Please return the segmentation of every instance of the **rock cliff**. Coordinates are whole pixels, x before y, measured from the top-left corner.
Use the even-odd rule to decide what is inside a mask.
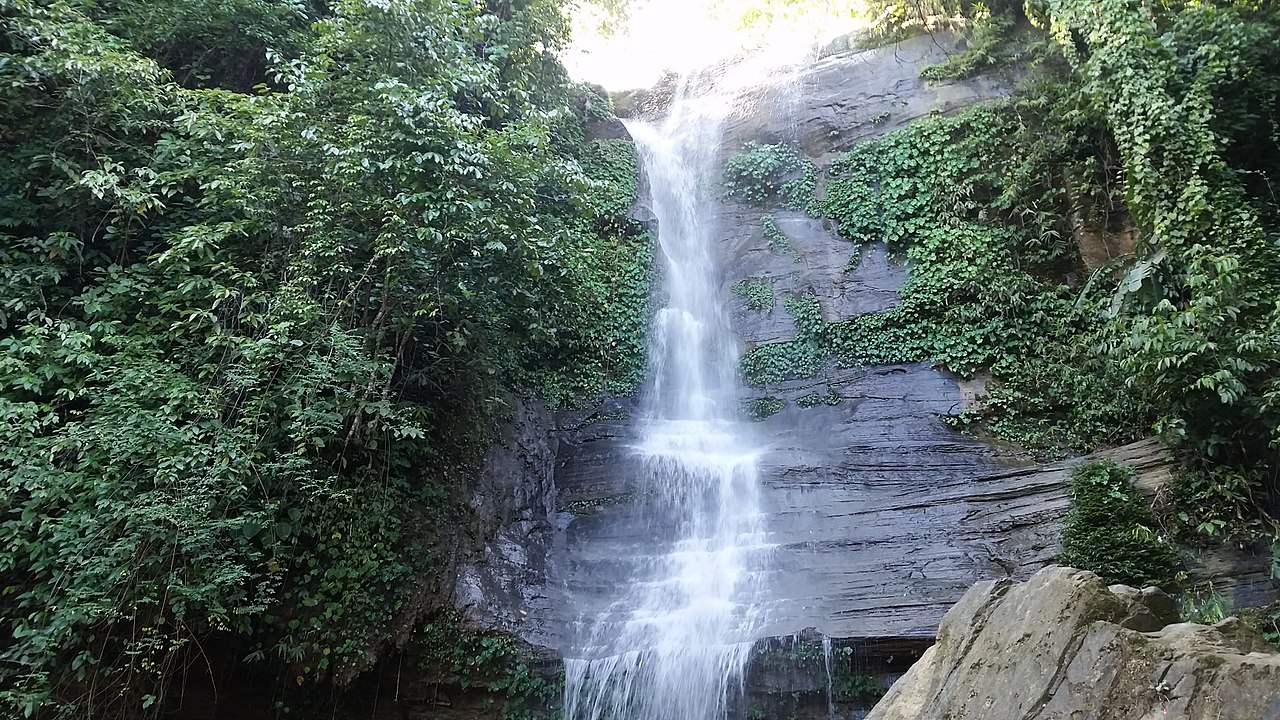
[[[792,143],[812,158],[822,159],[830,153],[842,152],[858,142],[904,126],[913,121],[936,113],[951,114],[979,102],[1008,95],[1015,83],[1014,73],[994,73],[961,80],[930,82],[919,77],[923,69],[963,50],[958,38],[946,33],[923,34],[888,46],[867,50],[855,49],[833,54],[760,86],[759,90],[743,99],[740,112],[727,124],[725,147],[734,152],[740,143],[750,140],[766,143]]]
[[[1067,509],[1066,485],[1073,462],[1035,464],[1010,449],[956,433],[939,419],[973,401],[973,388],[925,363],[861,368],[826,368],[813,377],[746,391],[743,400],[766,394],[785,403],[784,409],[759,423],[770,537],[776,545],[769,601],[770,634],[784,637],[811,627],[832,638],[928,638],[946,611],[975,581],[1026,578],[1056,559],[1060,520]],[[491,454],[476,502],[480,515],[502,519],[479,534],[490,540],[469,550],[455,600],[481,625],[504,629],[551,651],[563,649],[579,612],[606,601],[613,586],[628,581],[630,568],[662,550],[652,543],[653,529],[629,501],[639,492],[631,458],[635,401],[620,398],[593,409],[550,416],[537,408],[519,408],[503,441]],[[744,140],[793,142],[814,160],[933,112],[950,112],[1009,92],[1014,80],[1006,76],[936,84],[919,79],[919,71],[954,49],[946,37],[922,36],[889,48],[831,56],[745,101],[728,128],[727,149]],[[850,263],[855,248],[803,213],[772,212],[776,227],[788,240],[783,253],[762,228],[764,212],[726,199],[717,210],[721,235],[717,263],[723,270],[722,293],[743,348],[794,338],[794,324],[782,305],[788,293],[817,297],[829,319],[892,308],[909,272],[876,247],[866,248]],[[1263,603],[1270,597],[1265,559],[1213,554],[1189,569],[1193,578],[1214,578],[1229,604]],[[1101,454],[1137,468],[1139,482],[1154,493],[1169,475],[1168,457],[1158,443],[1146,442]],[[755,309],[732,292],[735,283],[752,278],[769,282],[776,301],[772,310]],[[816,394],[822,403],[798,402]]]

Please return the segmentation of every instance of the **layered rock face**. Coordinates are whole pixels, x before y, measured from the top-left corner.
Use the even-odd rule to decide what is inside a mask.
[[[553,416],[542,406],[511,399],[511,419],[501,427],[497,441],[488,451],[471,502],[474,517],[483,525],[472,529],[471,537],[481,542],[456,549],[458,573],[451,600],[479,626],[512,632],[536,647],[556,647],[557,631],[541,619],[557,617],[545,587],[558,574],[555,565],[559,558],[554,466],[558,442]],[[531,615],[539,621],[528,622]]]
[[[1022,720],[1162,718],[1196,720],[1256,720],[1280,717],[1280,656],[1252,631],[1231,618],[1211,627],[1189,624],[1167,624],[1172,604],[1162,593],[1115,586],[1109,590],[1095,574],[1053,566],[1038,572],[1028,582],[990,581],[974,586],[946,616],[938,629],[937,642],[891,689],[868,717],[872,720],[980,720],[1015,717]]]
[[[726,130],[725,148],[734,152],[739,143],[750,140],[766,143],[791,143],[816,160],[848,149],[857,143],[935,113],[951,114],[981,101],[1006,96],[1013,87],[1012,75],[988,74],[962,80],[930,82],[920,79],[920,71],[963,50],[958,39],[947,33],[924,34],[881,48],[841,52],[814,62],[773,84],[766,83],[744,102],[743,111],[731,120]]]

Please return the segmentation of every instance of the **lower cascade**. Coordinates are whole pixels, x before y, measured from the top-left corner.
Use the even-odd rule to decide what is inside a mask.
[[[632,121],[628,126],[637,143],[651,187],[658,226],[658,248],[665,273],[665,306],[656,314],[650,340],[650,380],[640,441],[633,451],[640,471],[638,486],[649,524],[664,541],[663,552],[631,559],[635,576],[605,607],[582,612],[576,647],[565,661],[565,717],[571,720],[709,720],[726,716],[742,686],[743,671],[762,625],[761,594],[768,569],[769,550],[759,498],[758,448],[745,425],[736,419],[738,353],[716,293],[716,273],[709,248],[715,233],[709,194],[724,110],[730,103],[710,77],[696,74],[681,81],[666,118],[659,123]]]

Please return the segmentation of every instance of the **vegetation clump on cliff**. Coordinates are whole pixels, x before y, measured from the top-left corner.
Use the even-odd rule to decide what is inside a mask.
[[[964,375],[988,370],[1004,381],[993,390],[982,418],[999,433],[1046,455],[1135,439],[1153,418],[1137,392],[1126,392],[1114,369],[1097,358],[1089,342],[1106,322],[1100,313],[1108,298],[1100,285],[1083,294],[1065,283],[1061,271],[1075,259],[1069,232],[1054,226],[1056,216],[1046,209],[1066,195],[1063,189],[1014,179],[1029,174],[1024,156],[1007,140],[1038,120],[1034,111],[1009,100],[975,108],[953,118],[930,118],[856,147],[827,167],[826,197],[811,204],[819,213],[832,219],[842,235],[860,243],[884,241],[913,268],[898,306],[886,312],[825,321],[815,298],[790,298],[785,306],[796,322],[797,340],[758,347],[743,357],[747,382],[765,384],[815,371],[822,357],[853,365],[930,360]],[[1060,163],[1074,148],[1063,145],[1049,159]]]
[[[748,142],[741,151],[727,159],[723,172],[726,195],[757,205],[779,202],[785,207],[802,210],[807,208],[813,194],[816,169],[811,161],[789,146]]]
[[[1125,584],[1137,587],[1168,585],[1174,580],[1179,559],[1177,552],[1157,537],[1155,521],[1150,510],[1132,483],[1133,470],[1106,460],[1081,465],[1073,471],[1069,491],[1072,503],[1063,531],[1060,560],[1062,564],[1095,572],[1109,584]]]

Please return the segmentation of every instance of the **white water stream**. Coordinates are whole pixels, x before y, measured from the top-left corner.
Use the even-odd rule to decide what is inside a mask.
[[[582,639],[566,661],[565,720],[717,720],[726,716],[741,688],[743,670],[762,625],[760,596],[770,550],[764,530],[757,465],[758,444],[738,417],[738,354],[719,292],[720,283],[710,247],[715,238],[716,171],[725,116],[734,104],[732,86],[708,73],[687,76],[678,87],[665,120],[628,123],[651,185],[665,295],[664,306],[656,315],[650,341],[650,379],[636,460],[643,465],[642,492],[646,512],[663,520],[654,527],[675,528],[666,553],[641,564],[644,569],[604,612],[584,619]]]

